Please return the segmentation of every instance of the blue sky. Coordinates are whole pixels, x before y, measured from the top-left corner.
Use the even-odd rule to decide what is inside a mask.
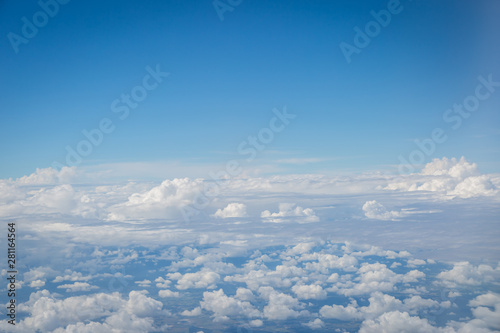
[[[437,147],[434,157],[464,155],[478,163],[486,171],[498,171],[499,116],[499,93],[495,93],[455,132],[442,118],[444,111],[474,92],[479,74],[500,80],[498,30],[498,5],[491,1],[465,2],[443,1],[438,3],[401,1],[401,12],[392,16],[391,22],[348,64],[339,47],[340,42],[353,43],[355,25],[362,28],[373,19],[369,12],[388,8],[386,1],[344,1],[286,2],[244,1],[220,20],[211,2],[163,1],[136,2],[130,1],[73,1],[59,7],[59,12],[26,44],[21,44],[16,55],[7,35],[10,31],[20,36],[24,17],[31,19],[40,8],[37,2],[5,1],[0,8],[2,38],[0,43],[1,99],[2,116],[0,145],[4,162],[0,167],[1,177],[18,177],[49,166],[55,161],[64,161],[67,145],[73,147],[84,138],[80,131],[96,128],[103,117],[112,119],[117,128],[82,162],[82,166],[109,163],[172,161],[201,167],[226,161],[240,142],[268,124],[272,109],[285,107],[298,118],[276,137],[257,163],[274,164],[278,153],[288,158],[313,158],[327,162],[294,168],[281,168],[282,172],[389,169],[398,163],[398,156],[408,154],[416,148],[413,139],[426,139],[434,128],[443,127],[451,138]],[[110,108],[111,102],[142,82],[146,66],[157,66],[170,74],[125,120],[120,121]]]

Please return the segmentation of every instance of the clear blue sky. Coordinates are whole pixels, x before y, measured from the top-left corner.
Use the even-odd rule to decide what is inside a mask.
[[[355,26],[362,28],[373,19],[369,11],[387,9],[387,1],[244,1],[220,19],[211,1],[72,1],[59,7],[59,12],[15,53],[8,36],[9,32],[22,35],[23,16],[32,22],[34,14],[41,10],[37,1],[9,1],[0,2],[0,120],[0,178],[18,177],[65,159],[67,145],[73,147],[84,138],[81,131],[96,128],[102,118],[110,118],[117,128],[82,162],[82,166],[102,163],[175,160],[184,163],[216,163],[225,161],[241,142],[268,124],[273,108],[286,108],[298,117],[268,147],[278,155],[266,154],[262,159],[293,158],[314,158],[327,160],[319,169],[375,169],[397,164],[399,155],[407,155],[416,148],[413,139],[425,139],[435,127],[442,127],[449,136],[448,141],[438,146],[432,157],[464,156],[481,165],[484,171],[500,171],[500,88],[481,104],[478,110],[455,131],[442,118],[444,111],[474,92],[479,74],[500,81],[500,4],[496,1],[400,1],[402,9],[359,54],[353,54],[351,63],[347,63],[338,44],[342,42],[353,44]],[[142,82],[147,66],[157,66],[171,74],[123,121],[109,108],[112,102]],[[296,171],[308,172],[307,166]]]

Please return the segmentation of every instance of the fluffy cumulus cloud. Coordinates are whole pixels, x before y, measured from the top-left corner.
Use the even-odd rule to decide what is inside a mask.
[[[459,159],[442,157],[442,159],[435,159],[431,162],[427,164],[419,174],[414,174],[401,181],[391,183],[385,188],[392,190],[421,191],[426,191],[437,192],[444,195],[445,198],[450,199],[457,197],[462,198],[467,198],[485,196],[493,196],[499,193],[497,185],[492,177],[487,175],[481,175],[476,164],[468,162],[463,156]]]
[[[59,184],[63,184],[70,183],[76,180],[77,172],[76,167],[62,167],[59,171],[55,169],[50,167],[51,168],[39,169],[37,167],[36,172],[30,175],[21,177],[17,179],[17,183],[25,185],[36,185]]]
[[[370,201],[367,201],[362,208],[366,217],[373,219],[384,220],[396,220],[406,215],[404,211],[389,211],[381,204],[374,200]]]
[[[174,292],[170,290],[166,289],[164,290],[159,290],[158,294],[160,297],[167,298],[176,298],[180,297],[180,293],[178,292]]]
[[[182,316],[193,317],[200,316],[202,314],[202,310],[201,307],[197,307],[192,310],[184,310],[181,314]]]
[[[270,320],[285,320],[291,318],[296,318],[302,315],[308,315],[307,311],[299,311],[305,307],[299,300],[287,294],[278,292],[271,287],[261,287],[259,291],[261,295],[261,297],[268,301],[268,305],[264,306],[263,313],[266,318]]]
[[[393,296],[378,292],[374,292],[370,297],[368,306],[359,307],[356,301],[354,300],[346,306],[333,304],[332,306],[325,305],[320,310],[321,317],[345,321],[374,319],[385,313],[393,311],[401,311],[408,312],[412,314],[418,314],[419,311],[424,310],[444,308],[449,308],[452,303],[445,301],[441,303],[431,299],[425,299],[419,296],[412,296],[401,301]]]
[[[472,308],[472,313],[475,319],[463,326],[468,326],[471,328],[476,327],[478,331],[481,330],[485,330],[500,331],[500,294],[489,292],[489,293],[477,296],[475,299],[470,301],[469,304]]]
[[[59,299],[57,295],[46,290],[42,290],[31,294],[29,301],[19,306],[19,310],[28,313],[28,317],[17,324],[14,331],[4,321],[0,327],[7,332],[16,331],[32,332],[36,331],[61,333],[66,332],[148,332],[155,330],[153,316],[164,315],[163,304],[147,296],[145,291],[131,291],[125,300],[118,292],[107,294],[103,293]]]
[[[378,333],[382,332],[389,333],[399,333],[403,332],[414,333],[453,333],[454,331],[449,328],[443,329],[432,326],[427,319],[423,319],[415,316],[411,316],[407,312],[391,311],[384,314],[377,318],[364,321],[359,331],[361,333]]]
[[[161,184],[147,191],[131,194],[126,202],[114,205],[109,208],[109,212],[108,219],[113,220],[142,219],[157,219],[164,218],[179,217],[180,212],[179,208],[186,206],[192,203],[196,196],[203,192],[203,183],[202,179],[192,180],[188,178],[183,179],[165,180]]]
[[[214,321],[224,321],[229,319],[229,316],[234,316],[238,317],[241,316],[251,318],[261,317],[261,313],[253,306],[249,302],[240,300],[236,298],[227,296],[221,288],[219,290],[211,292],[203,292],[203,301],[200,302],[200,307],[203,309],[213,313]]]
[[[441,279],[441,283],[449,287],[455,287],[459,285],[465,285],[476,286],[500,279],[500,264],[495,268],[488,265],[481,265],[475,266],[467,262],[459,262],[454,264],[453,269],[439,273],[437,277]]]
[[[324,328],[324,323],[321,319],[317,318],[307,323],[303,323],[303,325],[313,330],[318,330]]]
[[[83,282],[75,282],[72,284],[66,284],[57,286],[57,288],[66,290],[66,292],[74,292],[89,291],[93,289],[98,289],[98,287],[90,285],[89,283]]]
[[[215,217],[222,218],[232,218],[243,217],[247,216],[246,207],[246,205],[241,203],[230,203],[223,209],[218,209],[214,214]]]
[[[425,277],[424,273],[418,270],[413,270],[403,274],[397,274],[391,270],[384,264],[378,262],[373,264],[363,263],[357,271],[357,277],[344,281],[340,280],[333,284],[331,288],[327,289],[347,296],[367,294],[377,291],[382,291],[387,292],[396,290],[396,285],[402,283],[414,283]]]
[[[309,299],[325,299],[327,295],[327,292],[319,285],[296,285],[292,287],[292,291],[296,294],[298,299],[306,300]]]
[[[292,203],[279,203],[279,211],[275,213],[272,213],[268,210],[266,210],[261,213],[261,217],[264,221],[269,222],[273,222],[277,223],[289,221],[295,221],[301,223],[305,223],[318,222],[320,218],[316,216],[314,211],[310,208],[305,209]]]
[[[75,190],[73,186],[69,184],[63,184],[50,187],[43,187],[25,192],[23,196],[20,200],[14,201],[3,205],[0,209],[0,216],[9,217],[13,217],[25,215],[50,214],[67,214],[88,217],[95,215],[95,209],[90,202],[90,199],[84,192]]]
[[[202,270],[194,273],[190,273],[182,274],[177,272],[167,274],[168,279],[177,280],[176,288],[180,290],[184,290],[192,288],[199,288],[212,289],[216,288],[216,284],[220,279],[220,275],[214,272],[207,269]]]
[[[45,285],[45,281],[41,280],[35,280],[31,282],[30,283],[30,287],[35,288],[39,288],[44,286]]]

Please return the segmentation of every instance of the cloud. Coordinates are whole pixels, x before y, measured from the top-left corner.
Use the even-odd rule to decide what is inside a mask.
[[[213,313],[214,320],[215,322],[222,321],[229,319],[229,316],[242,316],[250,318],[257,318],[261,317],[261,313],[253,306],[249,302],[240,300],[226,295],[221,288],[219,290],[211,292],[203,292],[203,299],[200,303],[201,308]]]
[[[292,203],[279,203],[279,212],[275,213],[272,213],[268,210],[263,211],[261,214],[261,218],[266,222],[270,222],[279,223],[289,221],[291,220],[300,223],[304,223],[319,222],[319,218],[315,214],[315,213],[312,209],[308,208],[305,209]]]
[[[218,209],[213,216],[215,217],[222,218],[228,218],[243,217],[247,216],[246,209],[246,205],[241,203],[230,203],[223,209]]]
[[[178,292],[174,292],[170,290],[159,290],[158,294],[160,297],[167,298],[176,298],[180,297],[180,293]]]
[[[310,329],[315,330],[324,328],[324,323],[321,319],[317,318],[316,319],[311,321],[307,323],[306,323],[301,324],[303,325],[310,328]]]
[[[193,273],[187,273],[183,275],[179,273],[171,273],[167,274],[167,278],[177,280],[176,288],[180,290],[184,290],[192,288],[201,288],[212,289],[216,288],[216,284],[220,279],[220,275],[214,272],[207,269],[201,269],[203,270]]]
[[[415,296],[405,299],[402,301],[390,295],[384,294],[380,292],[373,292],[370,297],[368,306],[359,307],[356,301],[352,300],[350,304],[346,306],[338,305],[335,304],[331,306],[327,305],[323,306],[320,310],[320,315],[325,318],[334,319],[345,321],[373,319],[385,313],[393,311],[403,311],[415,314],[422,310],[437,309],[441,307],[446,308],[451,306],[451,302],[444,302],[440,303],[434,300],[421,298],[420,296]]]
[[[332,254],[326,253],[322,253],[314,252],[316,253],[302,255],[299,259],[299,261],[313,261],[305,263],[305,268],[308,270],[314,270],[326,274],[332,269],[341,269],[345,271],[356,271],[357,269],[358,261],[355,257],[345,253],[342,257]]]
[[[404,178],[400,181],[391,183],[384,188],[390,190],[419,191],[427,191],[440,193],[442,199],[467,198],[486,196],[494,196],[499,192],[491,177],[487,175],[481,175],[475,163],[469,163],[463,156],[458,160],[454,158],[449,159],[445,157],[441,159],[436,158],[425,166],[419,174],[413,174]]]
[[[31,269],[23,275],[26,282],[29,282],[37,280],[41,280],[45,281],[47,277],[53,276],[53,275],[57,274],[57,272],[51,268],[47,267],[40,266]]]
[[[180,217],[180,212],[179,208],[191,204],[197,195],[201,192],[203,183],[202,179],[192,180],[188,178],[181,179],[165,180],[159,185],[147,191],[130,195],[126,202],[114,205],[109,208],[108,220],[153,219]]]
[[[327,295],[326,291],[319,285],[296,285],[292,287],[292,291],[296,294],[298,299],[306,300],[309,299],[314,299],[318,300],[321,299],[325,299]]]
[[[264,306],[263,313],[264,317],[270,320],[285,320],[291,318],[296,318],[302,314],[306,315],[308,313],[306,311],[302,312],[297,310],[304,309],[304,304],[300,303],[299,300],[287,294],[281,293],[276,291],[271,287],[261,287],[260,289],[261,297],[267,300],[268,304]]]
[[[486,328],[499,331],[500,329],[500,294],[489,292],[487,294],[479,295],[473,300],[469,301],[469,306],[473,307],[472,312],[476,320],[471,322],[479,328]]]
[[[45,285],[45,281],[41,280],[35,280],[31,282],[30,285],[31,288],[39,288],[44,286]]]
[[[424,260],[420,259],[411,259],[407,261],[407,267],[415,267],[425,265],[428,263]]]
[[[353,244],[352,242],[346,241],[342,247],[343,253],[350,254],[355,257],[378,256],[382,257],[386,257],[387,259],[404,258],[410,257],[412,254],[405,250],[396,252],[392,250],[385,250],[378,246],[358,244]]]
[[[500,279],[500,264],[495,269],[488,265],[481,265],[475,266],[467,262],[459,262],[454,264],[454,267],[450,270],[441,272],[437,275],[437,279],[441,279],[441,283],[449,287],[455,287],[459,285],[468,285],[475,286]]]
[[[182,316],[195,317],[200,316],[202,314],[202,310],[201,307],[197,307],[192,310],[184,310],[181,314]]]
[[[169,288],[171,281],[169,280],[167,280],[162,277],[157,277],[159,278],[155,279],[157,289],[158,288]]]
[[[453,190],[448,193],[449,195],[458,197],[463,198],[468,198],[484,196],[492,196],[498,193],[498,189],[492,182],[488,175],[482,175],[480,176],[472,176],[465,179],[461,182],[457,184]]]
[[[86,276],[82,276],[84,275],[80,272],[75,272],[67,269],[66,271],[65,269],[65,275],[59,275],[51,282],[58,283],[64,281],[87,281],[93,278],[90,275]]]
[[[406,312],[392,311],[383,314],[374,320],[370,319],[363,322],[361,327],[358,333],[378,333],[382,332],[387,333],[398,333],[402,332],[415,333],[436,333],[440,332],[445,333],[452,333],[453,331],[441,329],[432,326],[427,319],[422,319],[418,317],[411,316]]]
[[[354,280],[340,281],[336,282],[328,291],[333,291],[348,296],[367,294],[378,291],[383,292],[395,291],[395,285],[399,283],[409,283],[418,282],[418,280],[424,278],[425,274],[421,271],[415,270],[410,271],[405,274],[397,274],[391,270],[384,264],[377,262],[372,264],[368,263],[363,263],[357,272],[357,276]]]
[[[262,320],[258,319],[254,319],[254,320],[249,321],[249,326],[254,327],[262,327],[264,324]]]
[[[148,287],[151,285],[151,281],[146,279],[142,281],[135,281],[135,283],[141,287],[147,288]]]
[[[98,287],[94,286],[91,285],[85,282],[75,282],[72,284],[66,284],[58,286],[57,287],[57,288],[62,289],[66,289],[66,292],[74,292],[89,291],[93,289],[98,289]]]
[[[364,204],[362,208],[365,213],[365,216],[372,219],[385,220],[396,220],[406,215],[403,211],[388,211],[384,206],[377,202],[378,201],[372,200],[374,201],[368,201]]]
[[[295,266],[277,265],[275,269],[271,270],[264,265],[263,265],[258,269],[250,269],[251,267],[249,264],[247,273],[241,274],[237,274],[225,277],[223,281],[230,282],[237,282],[246,283],[247,287],[252,290],[257,290],[262,286],[268,286],[282,288],[290,288],[295,277],[300,277],[306,274],[305,270]]]
[[[76,167],[62,167],[60,171],[59,171],[51,167],[43,169],[36,169],[36,172],[30,175],[21,177],[16,180],[17,184],[28,185],[35,185],[64,184],[68,184],[75,180],[77,175]]]
[[[123,299],[119,293],[106,294],[102,293],[82,296],[70,297],[63,299],[58,299],[56,294],[52,294],[45,289],[31,294],[28,302],[19,305],[19,310],[29,314],[26,318],[16,324],[16,330],[28,332],[35,331],[60,333],[67,332],[110,332],[117,331],[130,333],[135,332],[147,332],[155,330],[152,317],[165,314],[162,310],[162,303],[146,296],[146,291],[131,291],[128,295],[128,299]],[[5,325],[0,326],[0,328],[11,331],[4,320]]]
[[[235,297],[238,299],[245,301],[251,301],[255,300],[255,297],[251,290],[245,288],[241,288],[241,287],[237,289]]]

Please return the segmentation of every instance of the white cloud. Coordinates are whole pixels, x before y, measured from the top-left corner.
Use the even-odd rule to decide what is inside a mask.
[[[350,242],[346,241],[344,246],[342,246],[342,250],[346,253],[356,257],[377,256],[385,257],[388,259],[403,258],[410,257],[412,254],[405,250],[397,252],[392,250],[385,250],[380,247],[371,245],[354,244]]]
[[[377,202],[378,201],[372,200],[374,201],[366,201],[362,208],[365,213],[365,216],[372,219],[387,220],[396,220],[401,217],[405,216],[404,211],[388,211],[384,206]]]
[[[141,287],[146,288],[150,286],[151,285],[151,281],[146,279],[145,280],[139,281],[135,281],[135,283]]]
[[[377,262],[372,264],[364,263],[362,265],[357,272],[358,276],[354,280],[342,281],[337,282],[327,291],[333,291],[348,296],[367,294],[378,291],[383,292],[395,291],[395,285],[399,283],[409,283],[416,282],[420,279],[424,278],[425,274],[421,271],[415,270],[410,271],[405,274],[396,274],[385,265]]]
[[[58,273],[52,269],[53,268],[40,266],[31,269],[23,275],[26,282],[32,282],[30,281],[40,280],[45,281],[47,277],[53,276],[54,275]]]
[[[65,270],[65,275],[59,275],[51,282],[58,283],[64,281],[87,281],[91,279],[92,278],[89,274],[89,276],[83,276],[82,272],[77,272],[69,270]]]
[[[202,312],[202,311],[201,307],[197,307],[192,310],[185,310],[180,314],[183,316],[193,317],[200,316]]]
[[[216,288],[216,284],[220,279],[220,275],[212,271],[205,269],[201,269],[203,270],[193,273],[187,273],[183,275],[179,273],[171,273],[167,274],[167,278],[177,280],[176,289],[183,290],[193,288],[201,288],[212,289]]]
[[[324,323],[321,319],[317,318],[316,319],[307,323],[303,323],[304,326],[308,327],[313,330],[320,329],[324,328]]]
[[[34,331],[62,333],[67,332],[112,332],[116,331],[129,333],[136,332],[149,332],[155,329],[152,316],[165,314],[162,310],[162,303],[145,296],[146,292],[131,291],[127,299],[123,299],[119,293],[105,294],[104,293],[66,298],[61,300],[46,290],[31,293],[29,301],[19,305],[19,310],[29,314],[27,318],[17,323],[16,327],[17,331],[29,332]],[[0,326],[2,329],[9,326]]]
[[[261,297],[267,300],[268,304],[263,308],[263,314],[267,319],[272,320],[285,320],[289,318],[296,318],[303,314],[308,314],[305,312],[297,311],[304,308],[303,304],[299,302],[299,300],[289,295],[275,291],[271,287],[260,287]],[[270,288],[272,289],[262,289],[264,288]]]
[[[285,222],[290,220],[295,221],[299,223],[304,223],[319,222],[319,218],[316,216],[314,211],[310,208],[305,209],[292,203],[279,203],[279,212],[275,213],[272,213],[268,210],[263,211],[261,214],[261,218],[266,222],[271,222],[278,223]]]
[[[356,301],[352,300],[350,304],[346,306],[338,305],[335,304],[331,306],[327,305],[323,306],[320,310],[321,316],[325,318],[331,318],[344,321],[360,320],[369,319],[373,319],[385,313],[393,311],[405,311],[415,315],[422,310],[436,309],[441,307],[446,308],[450,307],[451,303],[449,302],[444,302],[440,303],[434,300],[421,298],[420,296],[415,296],[405,299],[402,301],[390,295],[384,294],[380,292],[373,292],[370,297],[368,306],[359,307]]]
[[[289,248],[286,252],[286,255],[293,255],[309,253],[316,245],[316,243],[314,242],[302,242],[300,243],[299,243],[290,249]]]
[[[337,305],[335,304],[331,306],[327,305],[323,306],[320,310],[320,315],[325,318],[332,319],[344,320],[348,321],[361,319],[361,315],[357,307],[357,302],[353,300],[348,306]]]
[[[158,294],[160,297],[167,298],[176,298],[180,297],[180,293],[178,292],[174,292],[170,290],[159,290]]]
[[[298,284],[292,287],[292,291],[296,294],[298,299],[306,300],[309,299],[314,299],[318,300],[321,299],[325,299],[327,295],[326,291],[319,285],[298,285]]]
[[[500,331],[500,294],[489,292],[487,294],[479,295],[475,299],[470,301],[469,305],[473,307],[472,312],[475,318],[474,324],[480,328],[487,328],[493,330]]]
[[[241,288],[241,287],[237,289],[235,297],[243,301],[252,301],[256,298],[255,297],[251,290],[245,288]]]
[[[254,319],[254,320],[249,321],[249,325],[252,327],[262,327],[264,325],[262,320],[258,319]]]
[[[221,288],[219,290],[211,292],[203,292],[203,299],[200,303],[201,308],[211,312],[213,312],[214,322],[227,320],[231,316],[242,316],[250,318],[258,318],[262,316],[259,311],[247,301],[242,301],[233,297],[226,296]]]
[[[62,289],[66,289],[66,292],[74,292],[89,291],[93,289],[98,289],[98,287],[94,286],[91,285],[85,282],[75,282],[72,284],[66,284],[58,286],[57,287],[57,288]]]
[[[440,329],[433,326],[429,323],[427,319],[422,319],[418,317],[411,316],[406,312],[392,311],[383,314],[379,317],[373,320],[369,319],[363,322],[361,327],[358,333],[378,333],[382,332],[387,333],[399,333],[403,332],[410,333],[436,333],[440,332],[445,333],[452,333],[454,330],[446,329]]]
[[[247,266],[248,270],[245,274],[237,274],[225,277],[223,281],[230,282],[239,282],[246,283],[247,287],[253,290],[257,290],[262,286],[268,286],[280,288],[281,287],[289,288],[292,284],[292,280],[296,280],[296,278],[301,277],[306,274],[304,269],[295,266],[279,265],[276,266],[275,270],[271,270],[264,265],[263,265],[257,269],[249,269],[253,266]]]
[[[415,267],[423,265],[425,265],[428,263],[424,260],[420,259],[411,259],[407,261],[407,267]]]
[[[146,219],[180,217],[180,212],[179,208],[191,204],[196,196],[203,190],[203,179],[192,180],[188,178],[181,179],[165,180],[159,185],[147,191],[131,194],[126,202],[114,205],[109,208],[109,212],[108,219],[113,220]]]
[[[41,280],[35,280],[30,283],[30,287],[35,288],[39,288],[44,286],[45,285],[45,281]]]
[[[37,185],[60,184],[65,184],[70,183],[75,180],[77,174],[76,167],[63,167],[59,172],[51,167],[43,169],[36,169],[36,172],[30,175],[21,177],[16,180],[17,183],[25,185]]]
[[[479,176],[472,176],[465,179],[461,182],[457,184],[453,190],[448,192],[449,195],[458,197],[463,198],[467,198],[485,196],[492,196],[498,193],[498,189],[492,182],[490,178],[486,175]]]
[[[500,279],[500,265],[495,269],[487,265],[481,265],[475,266],[467,262],[459,262],[454,264],[454,266],[451,270],[442,272],[438,274],[437,278],[441,279],[442,283],[449,287],[455,287],[458,285],[477,285]]]
[[[156,313],[160,313],[163,306],[162,303],[151,298],[146,296],[149,293],[146,291],[131,291],[129,294],[129,299],[126,304],[125,307],[128,313],[136,315],[140,317],[146,317]]]
[[[437,192],[441,194],[443,199],[452,199],[456,197],[463,198],[467,198],[485,196],[492,196],[498,194],[498,188],[493,182],[491,177],[486,175],[481,175],[475,163],[469,163],[463,156],[458,160],[454,158],[449,159],[444,156],[441,160],[437,158],[427,164],[419,174],[413,174],[405,178],[398,182],[391,183],[384,189],[394,190],[417,191],[424,191]]]
[[[171,281],[169,280],[167,280],[162,277],[157,277],[159,278],[155,279],[156,285],[156,287],[161,288],[169,288]]]
[[[246,209],[246,205],[241,203],[230,203],[223,209],[218,209],[213,216],[215,217],[222,218],[230,218],[245,217],[247,216]]]

